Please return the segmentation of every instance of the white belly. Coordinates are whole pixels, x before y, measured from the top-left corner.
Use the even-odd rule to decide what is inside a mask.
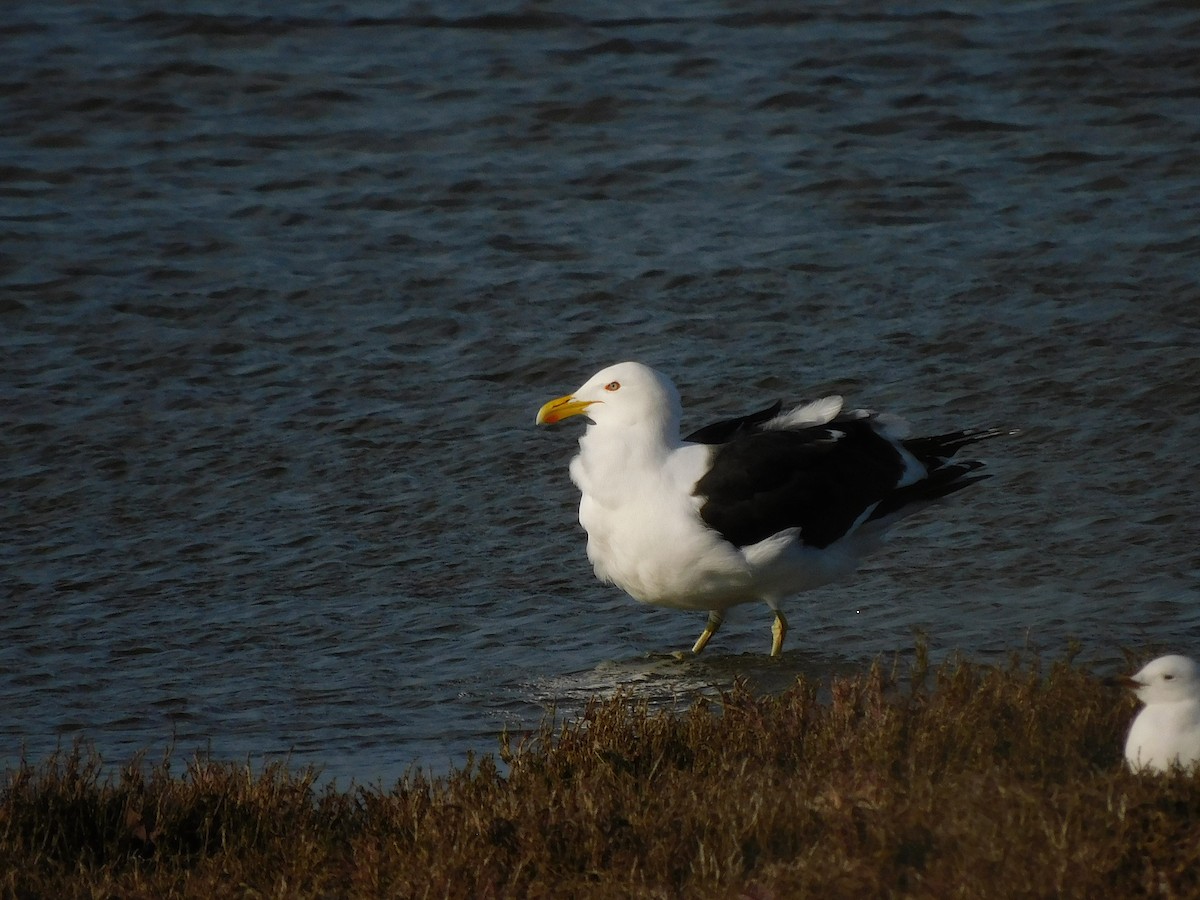
[[[617,510],[601,508],[586,494],[580,504],[580,522],[588,533],[587,554],[599,578],[619,586],[636,599],[646,603],[684,609],[708,609],[723,608],[756,599],[751,571],[742,554],[700,523],[692,514],[665,515],[661,506],[631,503]]]

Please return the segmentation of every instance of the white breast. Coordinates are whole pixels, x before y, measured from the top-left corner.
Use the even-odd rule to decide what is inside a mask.
[[[1125,754],[1129,765],[1135,769],[1145,768],[1154,771],[1167,771],[1175,762],[1186,768],[1200,761],[1200,703],[1193,700],[1169,703],[1155,703],[1144,708],[1135,719],[1126,741]]]
[[[587,554],[599,578],[613,583],[641,602],[680,608],[710,609],[754,599],[749,591],[750,571],[742,554],[705,526],[698,516],[699,500],[692,492],[696,481],[707,466],[711,448],[690,444],[657,454],[635,445],[597,440],[594,433],[581,439],[581,453],[571,463],[571,477],[581,491],[580,522],[588,534]]]

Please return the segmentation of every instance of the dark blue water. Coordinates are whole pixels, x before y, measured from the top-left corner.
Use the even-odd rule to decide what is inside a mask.
[[[1123,650],[1200,652],[1200,489],[1200,10],[1174,2],[935,4],[455,4],[194,2],[190,4],[14,2],[0,24],[0,550],[0,759],[6,767],[84,737],[114,764],[142,749],[314,764],[339,781],[390,781],[416,762],[439,770],[496,747],[496,735],[622,687],[668,705],[746,676],[768,690],[803,674],[852,671],[927,634],[934,649],[988,660],[1025,647],[1055,656],[1074,638],[1097,666],[1117,666]],[[685,397],[685,425],[826,392],[907,417],[919,431],[998,423],[1023,430],[980,449],[995,477],[903,526],[856,579],[793,601],[787,654],[770,664],[767,611],[743,606],[698,661],[671,659],[699,633],[704,616],[642,607],[591,577],[566,472],[577,430],[533,428],[534,411],[610,362],[639,358],[674,375]]]

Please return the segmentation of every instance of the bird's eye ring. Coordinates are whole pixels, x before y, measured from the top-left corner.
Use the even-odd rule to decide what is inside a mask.
[[[617,391],[621,386],[618,381],[613,381],[605,385],[605,390],[611,392]]]
[[[1163,676],[1165,681],[1166,680],[1173,680],[1175,676],[1172,674],[1166,674]]]

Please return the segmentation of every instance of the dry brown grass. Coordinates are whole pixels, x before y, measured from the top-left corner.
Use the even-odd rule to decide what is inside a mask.
[[[858,677],[836,679],[822,694],[814,682],[801,681],[780,696],[756,696],[743,686],[677,715],[624,699],[592,703],[578,722],[543,727],[514,746],[501,741],[507,776],[489,755],[442,779],[415,774],[392,788],[317,789],[315,774],[196,761],[175,775],[169,760],[104,777],[100,762],[76,751],[16,772],[0,797],[0,891],[14,897],[329,896],[473,897],[1190,897],[1200,895],[1200,776],[1140,777],[1124,772],[1119,748],[1134,704],[1067,660],[1042,671],[1035,662],[992,668],[956,661],[926,672],[919,653],[915,670],[899,675],[881,665]]]

